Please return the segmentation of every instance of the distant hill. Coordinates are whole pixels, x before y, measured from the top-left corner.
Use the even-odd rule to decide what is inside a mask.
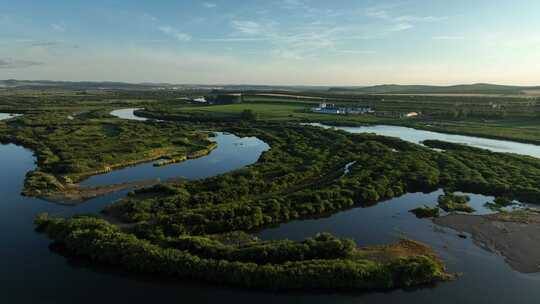
[[[75,90],[96,89],[147,89],[165,86],[168,84],[149,84],[145,83],[141,84],[135,84],[119,82],[86,82],[88,81],[80,82],[59,81],[37,80],[20,80],[11,79],[7,80],[0,80],[0,87],[9,88],[27,88],[44,89],[48,88],[71,89]]]
[[[330,92],[363,93],[366,94],[504,94],[508,95],[523,94],[529,90],[540,90],[540,86],[515,86],[501,85],[478,83],[479,84],[443,86],[419,85],[403,85],[389,84],[364,87],[334,87],[329,89]]]
[[[534,95],[540,95],[540,86],[515,86],[488,84],[480,83],[476,84],[443,86],[421,85],[405,85],[389,84],[370,86],[344,86],[340,87],[318,86],[252,85],[247,84],[229,85],[172,84],[168,83],[137,83],[115,82],[98,82],[84,81],[80,82],[60,81],[38,80],[20,80],[10,79],[8,80],[0,80],[0,88],[56,89],[75,90],[158,90],[162,89],[187,90],[200,90],[209,91],[216,90],[221,91],[244,92],[270,92],[274,91],[285,92],[298,92],[358,94],[485,94],[516,95],[534,92]]]
[[[262,85],[251,85],[247,84],[233,85],[210,85],[188,84],[152,83],[147,82],[143,83],[107,82],[99,82],[83,81],[79,82],[63,81],[35,80],[20,80],[11,79],[7,80],[0,80],[0,88],[20,88],[43,89],[89,90],[142,90],[165,89],[192,90],[214,90],[237,91],[272,91],[276,90],[293,91],[326,91],[331,87],[327,86],[284,86]]]

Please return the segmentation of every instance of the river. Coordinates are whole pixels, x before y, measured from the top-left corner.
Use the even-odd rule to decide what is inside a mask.
[[[465,144],[470,146],[489,150],[495,152],[512,153],[540,158],[540,146],[529,144],[505,140],[500,140],[469,136],[449,134],[434,132],[399,126],[381,125],[354,127],[346,127],[342,126],[336,127],[326,125],[318,123],[312,123],[307,125],[317,126],[325,128],[334,128],[352,133],[372,133],[384,136],[397,137],[410,142],[419,144],[423,141],[433,139],[461,144]]]
[[[35,160],[31,152],[19,146],[9,144],[0,146],[0,237],[2,241],[0,265],[0,293],[3,303],[150,303],[158,301],[194,303],[234,302],[239,303],[401,303],[537,303],[540,298],[540,274],[525,275],[512,270],[499,255],[487,251],[472,243],[471,238],[461,239],[454,230],[437,227],[428,219],[418,219],[407,211],[421,205],[434,206],[441,191],[430,193],[412,193],[366,208],[356,208],[340,212],[325,218],[295,221],[263,230],[257,234],[263,239],[302,239],[317,232],[328,231],[340,236],[354,238],[359,245],[384,244],[398,240],[401,236],[413,238],[431,245],[447,264],[450,271],[463,272],[463,276],[452,282],[441,283],[429,288],[363,293],[322,293],[296,292],[292,293],[256,291],[146,276],[136,275],[67,259],[55,253],[48,248],[49,241],[45,235],[33,231],[32,221],[38,213],[47,212],[64,216],[80,213],[96,213],[109,203],[124,196],[128,191],[123,191],[96,198],[77,206],[65,206],[19,195],[27,172],[33,169]],[[252,148],[252,139],[242,140],[227,134],[217,134],[218,148],[209,155],[192,161],[215,163],[229,162],[233,154],[242,159],[249,157],[250,161],[235,164],[242,166],[257,158],[265,147]],[[200,166],[175,164],[179,166],[174,173],[191,178],[200,178],[213,174],[207,169],[196,172]],[[136,170],[97,176],[85,181],[90,184],[124,180],[114,175],[137,175],[137,166],[123,170]],[[491,212],[482,205],[494,198],[478,195],[471,195],[471,205],[481,213]],[[235,167],[224,168],[220,165],[209,165],[217,175]],[[140,165],[147,172],[162,169]],[[228,147],[220,153],[220,139],[222,147]],[[158,177],[169,177],[168,173]],[[235,153],[243,149],[247,149],[241,153]]]

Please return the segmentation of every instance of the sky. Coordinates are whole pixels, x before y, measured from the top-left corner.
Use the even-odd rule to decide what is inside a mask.
[[[436,84],[440,85],[484,82],[505,84],[540,85],[540,0],[406,0],[400,1],[378,0],[202,0],[116,1],[0,0],[0,79],[151,82],[214,84],[336,85],[411,84]]]

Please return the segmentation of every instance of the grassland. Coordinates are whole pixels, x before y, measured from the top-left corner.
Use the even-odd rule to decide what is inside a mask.
[[[249,109],[255,112],[260,120],[310,122],[319,122],[337,125],[355,125],[380,124],[397,125],[438,132],[476,136],[498,139],[503,139],[536,144],[540,144],[540,110],[537,106],[535,99],[519,98],[478,96],[474,97],[449,96],[379,96],[355,97],[335,95],[324,100],[345,106],[370,106],[379,111],[400,113],[414,111],[422,113],[421,117],[409,119],[369,115],[333,115],[312,113],[310,109],[318,105],[321,99],[315,99],[296,98],[285,95],[251,94],[244,97],[245,103],[225,105],[168,105],[166,110],[160,105],[154,104],[147,107],[151,112],[166,113],[171,116],[178,115],[182,113],[197,114],[201,117],[227,119],[237,118],[243,110]]]

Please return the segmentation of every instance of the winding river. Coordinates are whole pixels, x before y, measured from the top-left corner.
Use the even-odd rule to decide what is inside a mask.
[[[489,150],[495,152],[512,153],[540,158],[540,146],[535,145],[504,140],[500,140],[469,136],[449,134],[434,132],[399,126],[381,125],[354,127],[335,127],[317,123],[312,123],[307,125],[317,126],[325,128],[333,128],[352,133],[372,133],[384,136],[397,137],[410,142],[420,144],[422,141],[435,139],[460,144],[465,144],[470,146]]]
[[[452,272],[463,272],[463,276],[453,282],[439,284],[433,288],[367,293],[277,293],[239,289],[130,274],[107,267],[90,266],[80,261],[67,259],[48,248],[49,240],[32,229],[33,218],[41,212],[62,215],[81,213],[95,213],[111,202],[124,196],[128,191],[122,191],[93,199],[84,204],[73,206],[60,205],[33,198],[23,197],[20,193],[26,173],[34,168],[35,159],[30,151],[14,144],[0,145],[0,237],[2,241],[0,265],[1,297],[3,303],[152,303],[157,301],[195,303],[225,302],[252,303],[435,303],[537,303],[540,298],[540,274],[524,275],[512,270],[499,255],[487,251],[472,243],[470,239],[460,239],[455,231],[438,227],[427,219],[418,219],[407,211],[417,206],[425,205],[434,206],[441,191],[430,193],[412,193],[366,208],[355,208],[324,218],[290,222],[257,233],[263,239],[276,239],[280,238],[301,239],[321,231],[328,231],[340,236],[353,238],[361,245],[391,243],[404,236],[419,240],[432,246],[443,258]],[[193,160],[196,164],[181,163],[162,168],[150,168],[149,164],[142,165],[91,178],[85,183],[98,184],[138,177],[151,171],[158,172],[162,169],[175,171],[170,173],[157,173],[156,177],[165,178],[175,174],[191,178],[199,178],[222,173],[255,161],[268,146],[254,139],[243,139],[227,134],[217,134],[218,148],[206,157]],[[482,205],[494,198],[478,195],[471,195],[471,205],[481,213],[490,213]],[[227,163],[236,158],[236,163],[228,167],[221,163]]]

